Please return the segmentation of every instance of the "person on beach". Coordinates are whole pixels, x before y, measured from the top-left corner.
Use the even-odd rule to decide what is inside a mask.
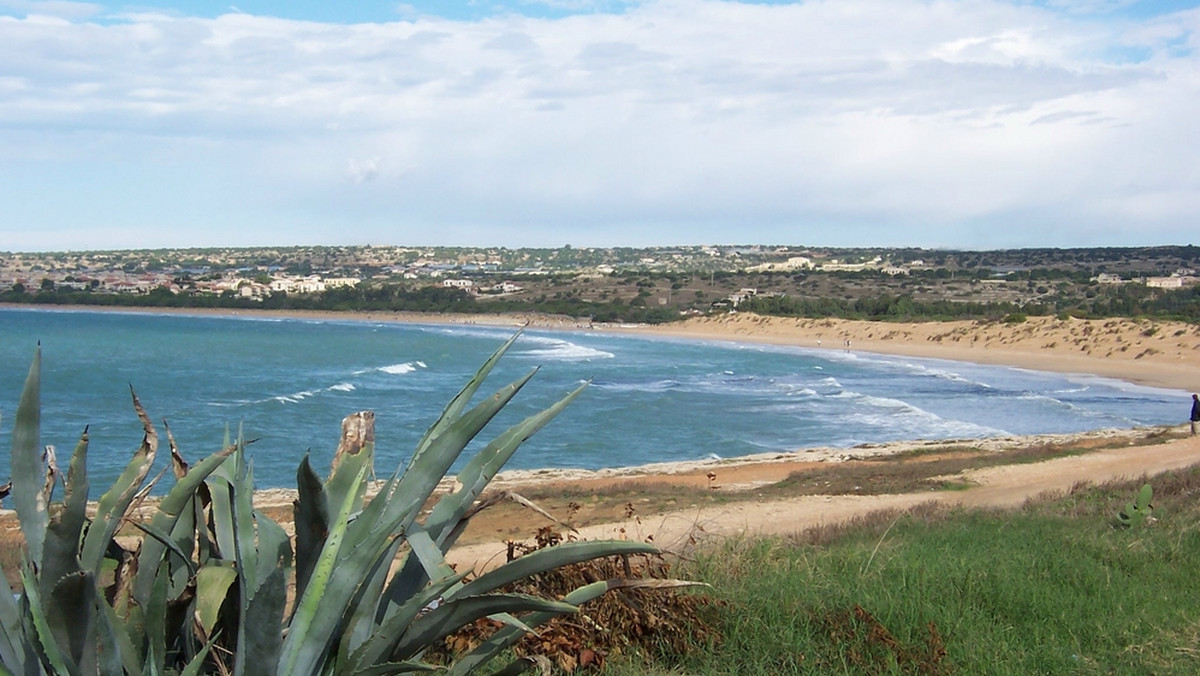
[[[1192,394],[1192,405],[1190,417],[1190,429],[1191,435],[1195,435],[1197,428],[1197,422],[1200,422],[1200,395],[1196,394]]]

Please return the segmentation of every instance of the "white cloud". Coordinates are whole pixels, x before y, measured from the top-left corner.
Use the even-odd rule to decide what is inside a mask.
[[[516,245],[560,242],[627,244],[723,240],[824,244],[1051,245],[1179,242],[1189,236],[1200,190],[1189,141],[1200,100],[1196,10],[1144,21],[1090,19],[1024,4],[843,0],[776,6],[671,0],[629,7],[624,13],[579,15],[553,21],[503,15],[470,23],[428,18],[382,24],[331,25],[231,14],[208,20],[153,14],[128,15],[114,23],[0,17],[0,127],[6,138],[0,161],[19,175],[0,193],[0,224],[19,221],[47,233],[72,220],[97,219],[96,231],[137,223],[156,238],[206,233],[213,244],[271,241],[272,228],[317,241],[333,232],[342,240]],[[106,195],[112,217],[101,218],[86,206],[38,208],[38,200],[61,201],[64,194]],[[48,183],[33,199],[21,190],[35,175]]]
[[[373,157],[361,160],[352,158],[347,161],[347,176],[352,183],[359,184],[371,181],[378,177],[380,173],[381,161],[379,157]]]

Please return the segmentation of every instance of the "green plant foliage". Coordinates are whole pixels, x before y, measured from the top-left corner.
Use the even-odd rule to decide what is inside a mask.
[[[490,661],[539,624],[555,616],[576,611],[579,604],[633,581],[616,579],[589,584],[560,600],[497,591],[514,581],[599,557],[657,552],[650,544],[619,541],[585,542],[538,551],[470,580],[447,565],[444,555],[463,530],[484,488],[521,444],[580,394],[582,387],[495,437],[466,462],[453,491],[434,498],[436,488],[468,445],[533,376],[531,372],[467,408],[491,370],[515,339],[515,335],[492,355],[425,434],[407,467],[384,480],[378,490],[368,496],[374,456],[373,417],[368,411],[349,416],[329,475],[321,480],[305,457],[298,468],[294,543],[283,528],[253,507],[253,474],[240,439],[189,468],[170,439],[176,482],[146,517],[135,508],[158,449],[158,435],[135,395],[132,402],[144,428],[144,438],[117,482],[100,498],[93,517],[87,517],[86,430],[71,458],[62,503],[51,503],[59,474],[53,457],[39,449],[40,348],[35,356],[16,417],[13,447],[13,497],[27,543],[20,596],[0,587],[0,674],[161,674],[314,675],[407,673],[435,668],[422,662],[422,653],[462,627],[486,616],[506,624],[505,631],[449,668],[463,675]],[[134,523],[143,537],[129,550],[116,535],[124,523]],[[417,517],[431,499],[434,508],[422,522]]]
[[[1148,483],[1143,485],[1136,495],[1134,500],[1126,503],[1125,507],[1117,514],[1118,521],[1122,526],[1130,527],[1144,523],[1152,515],[1153,509],[1151,502],[1153,498],[1153,490],[1151,485]]]

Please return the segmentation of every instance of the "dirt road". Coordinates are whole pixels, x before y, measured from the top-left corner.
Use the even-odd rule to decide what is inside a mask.
[[[1098,484],[1114,480],[1136,478],[1200,464],[1200,435],[1152,445],[1134,445],[1107,449],[1035,463],[999,466],[965,472],[956,477],[974,485],[966,490],[863,496],[846,495],[801,497],[783,500],[746,501],[713,507],[697,508],[582,528],[579,535],[584,539],[650,539],[666,551],[681,551],[694,540],[749,534],[784,534],[802,531],[812,527],[840,523],[869,512],[886,509],[904,509],[927,502],[968,507],[1015,507],[1044,492],[1064,493],[1080,482]],[[504,543],[483,543],[454,548],[448,557],[452,563],[481,569],[504,561]],[[756,466],[752,471],[761,481],[769,473],[769,464]],[[781,467],[776,481],[783,478],[793,467]]]

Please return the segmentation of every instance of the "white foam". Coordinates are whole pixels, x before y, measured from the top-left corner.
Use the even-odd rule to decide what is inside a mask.
[[[414,372],[422,362],[407,362],[403,363],[379,367],[375,370],[392,375],[402,375]]]
[[[680,384],[678,381],[669,379],[642,382],[594,382],[592,386],[598,389],[617,392],[663,392],[679,388]]]
[[[354,384],[348,382],[344,382],[333,385],[328,388],[330,390],[347,392],[354,391],[356,388]]]
[[[585,361],[593,359],[607,359],[615,357],[613,353],[581,345],[565,340],[547,337],[524,335],[519,342],[528,342],[539,346],[522,353],[527,356],[562,361]]]
[[[285,395],[281,395],[269,398],[271,400],[283,403],[297,403],[304,399],[312,397],[320,392],[316,390],[307,390]]]
[[[987,437],[1007,434],[1002,430],[966,421],[943,418],[936,414],[903,401],[891,398],[860,395],[862,406],[853,408],[844,415],[848,425],[861,425],[872,428],[897,430],[902,438],[924,438]]]

